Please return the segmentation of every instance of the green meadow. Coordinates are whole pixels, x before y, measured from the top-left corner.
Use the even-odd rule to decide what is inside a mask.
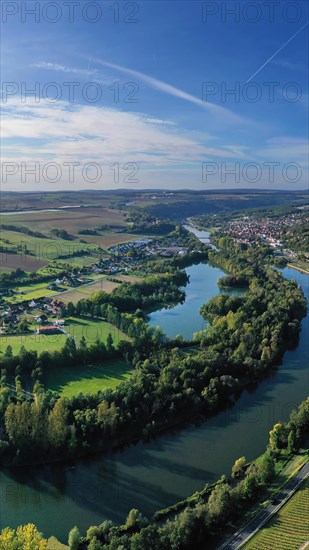
[[[43,382],[48,389],[58,392],[67,397],[71,397],[81,392],[85,394],[94,394],[101,390],[109,388],[114,389],[120,382],[129,378],[132,373],[132,367],[122,359],[107,361],[93,365],[83,365],[71,367],[63,367],[56,370],[50,370],[46,372]]]
[[[84,335],[88,346],[93,345],[98,338],[105,343],[110,332],[116,346],[120,340],[126,339],[126,335],[109,323],[99,320],[84,318],[77,318],[71,317],[66,320],[64,329],[66,333],[71,334],[74,338],[77,345]],[[7,336],[7,335],[0,336],[0,354],[4,353],[9,344],[12,348],[14,354],[18,354],[22,345],[29,351],[34,349],[39,353],[43,351],[54,351],[62,348],[65,344],[67,338],[67,334],[53,334],[49,335],[35,334],[28,334]]]

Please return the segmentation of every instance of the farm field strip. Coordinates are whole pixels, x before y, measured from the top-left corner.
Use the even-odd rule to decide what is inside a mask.
[[[309,523],[308,519],[309,511],[309,479],[302,486],[285,505],[257,534],[250,542],[244,546],[244,550],[267,550],[280,548],[280,550],[298,550],[305,542],[309,540]]]
[[[119,286],[119,283],[112,282],[107,280],[106,276],[98,281],[77,287],[73,289],[70,289],[62,293],[58,293],[57,298],[61,300],[62,302],[67,303],[69,302],[76,303],[81,299],[85,297],[89,298],[94,292],[103,291],[110,293],[115,288]]]
[[[110,293],[122,283],[127,282],[133,283],[140,282],[143,278],[139,276],[133,275],[115,274],[115,278],[121,282],[116,282],[108,280],[106,275],[102,276],[98,276],[96,280],[90,283],[59,293],[58,298],[65,303],[71,302],[75,303],[84,297],[90,297],[93,293],[101,291],[108,293]]]
[[[80,243],[79,240],[67,240],[58,238],[44,238],[36,237],[15,231],[1,230],[1,240],[7,240],[16,245],[24,245],[28,251],[35,255],[35,258],[42,261],[55,259],[64,255],[71,255],[78,250],[82,250],[86,252],[96,252],[96,247],[94,244]],[[10,247],[10,244],[3,242],[3,249],[5,254],[6,247]]]
[[[0,272],[9,272],[13,270],[19,269],[30,272],[32,271],[36,271],[47,265],[48,260],[43,260],[31,255],[25,254],[17,254],[6,252],[0,252]]]
[[[110,247],[122,244],[139,239],[144,237],[144,235],[136,234],[125,233],[109,232],[105,232],[100,235],[94,236],[96,235],[88,236],[88,235],[84,237],[87,242],[100,246],[103,248],[107,249]]]
[[[69,209],[65,209],[56,211],[42,212],[34,212],[15,214],[8,214],[1,216],[1,223],[6,224],[27,225],[30,229],[46,231],[46,229],[55,227],[59,228],[59,222],[65,224],[61,228],[74,231],[84,228],[93,228],[105,225],[112,225],[126,226],[125,217],[124,213],[120,211],[103,207],[89,207],[91,208]]]

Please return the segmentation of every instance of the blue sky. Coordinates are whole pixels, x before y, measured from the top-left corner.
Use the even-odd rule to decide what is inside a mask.
[[[292,2],[257,2],[143,1],[132,2],[42,1],[37,3],[29,1],[2,2],[1,26],[2,98],[2,190],[18,190],[144,188],[193,188],[200,189],[249,187],[298,189],[306,187],[308,179],[308,24],[308,2]],[[27,172],[35,167],[36,177]],[[235,89],[233,95],[224,92]]]

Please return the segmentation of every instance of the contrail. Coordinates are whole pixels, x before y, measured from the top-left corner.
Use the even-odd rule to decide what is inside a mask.
[[[309,23],[309,21],[307,21],[304,25],[289,38],[273,55],[256,71],[246,82],[247,83],[249,82],[273,59],[283,48],[299,34]]]
[[[135,70],[118,65],[102,60],[96,58],[92,58],[92,61],[99,64],[119,71],[134,77],[144,82],[154,89],[157,89],[168,94],[190,102],[204,108],[207,108],[215,113],[223,115],[226,120],[227,116],[235,122],[246,121],[243,117],[237,115],[225,108],[210,102],[203,101],[199,98],[160,80]]]

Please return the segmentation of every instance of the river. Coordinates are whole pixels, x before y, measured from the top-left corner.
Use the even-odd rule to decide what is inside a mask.
[[[148,443],[138,443],[123,450],[78,461],[72,469],[73,464],[56,464],[33,468],[9,469],[0,471],[0,526],[15,526],[21,523],[34,522],[47,537],[53,534],[65,543],[70,527],[77,525],[83,533],[91,525],[99,524],[106,518],[121,522],[132,507],[137,507],[149,517],[156,510],[167,506],[203,488],[204,484],[218,479],[224,472],[228,474],[235,459],[243,455],[249,460],[261,453],[267,444],[269,430],[276,421],[287,419],[292,408],[296,407],[308,394],[308,314],[302,325],[302,331],[299,346],[295,350],[287,352],[280,368],[258,385],[244,391],[234,406],[197,426],[191,425],[163,435]],[[161,316],[156,312],[151,322],[166,327],[172,326],[170,334],[180,333],[189,335],[202,328],[202,319],[198,313],[199,305],[219,291],[215,281],[223,272],[206,264],[189,267],[190,281],[186,288],[187,300],[172,310],[162,310]],[[282,272],[288,279],[295,278],[308,295],[309,276],[286,267]]]
[[[217,285],[217,280],[224,275],[221,269],[209,265],[205,263],[201,263],[185,269],[189,277],[189,284],[182,289],[186,292],[186,299],[184,303],[171,307],[166,307],[151,313],[149,320],[150,326],[160,326],[165,334],[169,337],[172,338],[181,333],[187,339],[191,339],[194,333],[206,328],[207,323],[199,313],[200,307],[216,294],[224,292],[230,294],[242,294],[244,291],[240,289],[219,289]]]
[[[63,206],[56,208],[45,209],[29,210],[8,211],[2,211],[0,212],[0,216],[4,216],[19,215],[36,213],[55,212],[62,212],[66,210],[66,209],[77,208],[87,208],[82,205],[70,205],[68,206]]]

